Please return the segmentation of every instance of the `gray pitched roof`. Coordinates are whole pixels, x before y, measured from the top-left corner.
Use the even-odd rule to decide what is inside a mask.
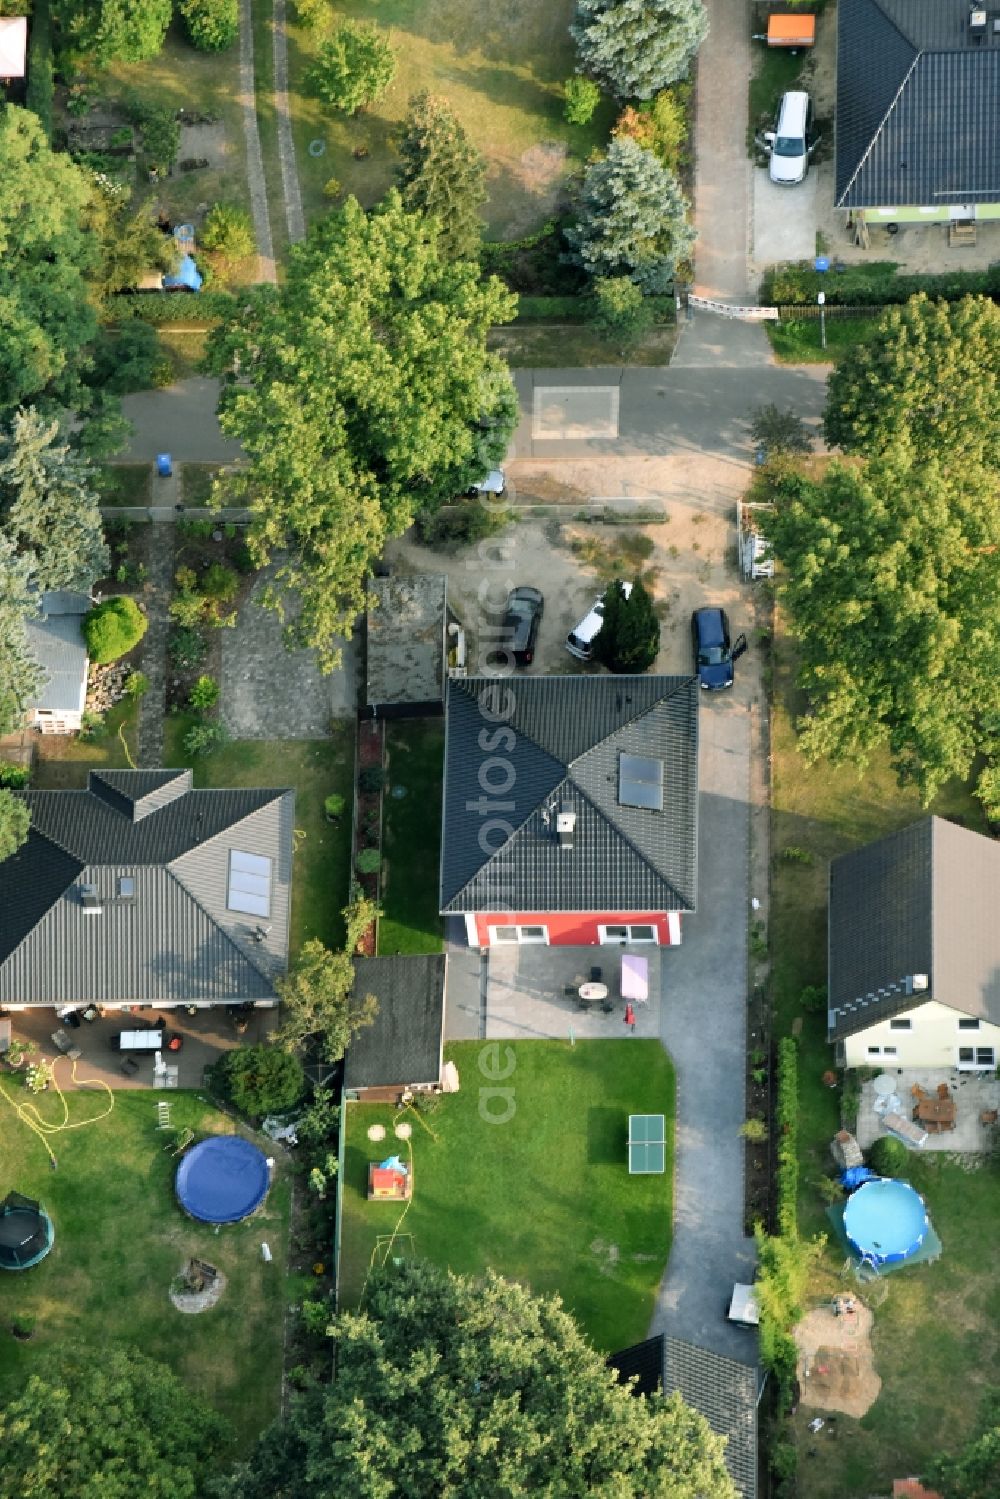
[[[446,974],[446,956],[442,954],[360,957],[356,962],[356,996],[374,995],[379,1005],[374,1023],[357,1031],[346,1053],[344,1085],[348,1090],[371,1087],[436,1084],[441,1078]]]
[[[829,880],[829,1025],[831,1039],[840,1039],[933,999],[962,1013],[1000,1025],[1000,844],[938,817],[929,817],[885,838],[833,860]],[[927,987],[919,988],[919,975],[927,976]]]
[[[382,707],[403,704],[440,704],[443,698],[447,604],[447,579],[443,576],[421,574],[370,579],[369,586],[370,604],[367,615],[367,704]]]
[[[979,45],[969,31],[969,4],[964,0],[839,0],[835,202],[842,207],[944,206],[1000,200],[1000,138],[995,124],[1000,100],[1000,45],[994,44],[991,30]]]
[[[714,1432],[727,1438],[724,1461],[741,1499],[755,1499],[757,1487],[757,1374],[756,1369],[679,1339],[667,1338],[664,1369],[664,1390],[667,1395],[677,1390],[686,1402],[702,1414]]]
[[[86,694],[88,657],[81,631],[79,614],[61,611],[45,615],[29,616],[25,622],[27,644],[32,655],[42,669],[45,681],[31,706],[45,710],[79,712],[83,710]]]
[[[91,772],[87,791],[17,792],[31,809],[32,825],[25,846],[0,865],[0,1004],[227,1002],[275,998],[274,979],[285,967],[288,946],[294,794],[286,790],[192,790],[190,771]],[[271,860],[270,911],[266,918],[228,910],[229,853],[235,849]],[[94,886],[101,913],[89,914],[82,905],[81,886]],[[125,899],[118,884],[123,875],[134,881],[134,894]]]
[[[440,907],[446,912],[502,910],[571,911],[694,910],[697,884],[697,731],[699,688],[695,678],[659,676],[585,676],[577,677],[525,677],[509,682],[485,678],[452,679],[447,702]],[[663,765],[663,810],[626,806],[618,802],[618,766],[621,753],[660,759]],[[561,808],[576,814],[572,848],[560,847],[555,834],[556,814]]]

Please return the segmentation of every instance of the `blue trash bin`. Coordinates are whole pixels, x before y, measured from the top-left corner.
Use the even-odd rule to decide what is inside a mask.
[[[157,474],[161,477],[168,477],[172,476],[172,461],[170,453],[162,453],[157,455],[156,460]]]

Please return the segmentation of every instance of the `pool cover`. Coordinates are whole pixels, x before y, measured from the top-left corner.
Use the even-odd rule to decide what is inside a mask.
[[[254,1144],[238,1136],[213,1136],[199,1143],[184,1156],[177,1170],[175,1188],[179,1202],[187,1213],[200,1220],[213,1223],[237,1222],[253,1213],[264,1202],[269,1186],[269,1171],[266,1158]]]

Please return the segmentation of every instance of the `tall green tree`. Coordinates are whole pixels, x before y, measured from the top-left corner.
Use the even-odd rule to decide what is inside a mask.
[[[25,801],[8,789],[0,789],[0,862],[8,858],[22,846],[27,838],[30,826],[30,811]]]
[[[595,77],[618,99],[638,98],[644,100],[687,74],[691,61],[708,32],[708,15],[701,0],[577,0],[577,21],[570,29],[578,47],[582,70]]]
[[[689,208],[676,178],[651,152],[626,137],[611,142],[606,157],[587,168],[577,208],[577,223],[564,231],[575,261],[594,279],[628,275],[646,295],[658,295],[670,291],[677,263],[689,254],[696,236],[688,218]]]
[[[1000,308],[987,297],[966,297],[955,303],[929,300],[922,292],[903,306],[886,310],[872,339],[849,349],[830,377],[824,424],[827,444],[866,456],[881,453],[903,441],[920,457],[937,457],[953,469],[969,464],[1000,468]]]
[[[736,1499],[723,1459],[724,1441],[678,1396],[636,1396],[622,1386],[556,1299],[535,1298],[523,1287],[490,1274],[481,1282],[450,1275],[424,1262],[410,1261],[373,1275],[361,1310],[338,1315],[329,1329],[337,1351],[335,1380],[294,1403],[287,1419],[266,1432],[253,1457],[222,1490],[226,1499],[298,1499],[307,1492],[319,1499],[535,1499],[612,1494],[617,1499]]]
[[[56,1360],[50,1359],[27,1377],[20,1391],[0,1411],[0,1499],[131,1499],[140,1492],[147,1499],[197,1499],[202,1494],[210,1463],[224,1434],[222,1423],[204,1399],[190,1394],[168,1367],[138,1352],[107,1346],[90,1351],[63,1345]]]
[[[28,616],[37,609],[37,591],[34,584],[33,557],[19,555],[11,539],[0,531],[0,735],[11,733],[22,725],[25,713],[46,679],[28,646],[25,623]]]
[[[593,644],[594,658],[615,674],[643,673],[653,664],[659,651],[660,627],[650,595],[640,580],[636,579],[627,597],[621,581],[613,581],[603,594],[603,622]]]
[[[40,395],[73,408],[80,398],[79,372],[97,325],[85,278],[96,266],[96,247],[86,230],[92,188],[87,175],[64,153],[52,152],[36,114],[9,105],[0,111],[0,312],[0,419]]]
[[[33,555],[35,580],[40,589],[72,589],[89,592],[96,580],[107,572],[110,560],[94,484],[94,470],[88,460],[60,441],[57,421],[43,418],[33,408],[19,410],[6,430],[0,430],[0,524],[20,550]]]
[[[346,18],[340,22],[332,36],[322,43],[306,76],[307,86],[322,102],[351,116],[380,97],[392,82],[396,71],[396,57],[388,38],[378,27]]]
[[[102,68],[115,61],[140,62],[156,57],[162,49],[172,13],[173,0],[52,0],[52,16],[58,44],[61,51],[90,58]]]
[[[516,418],[516,397],[505,365],[486,351],[487,331],[512,317],[516,299],[494,278],[483,281],[475,264],[443,258],[433,222],[406,210],[395,190],[369,215],[353,199],[313,226],[305,242],[293,248],[283,288],[249,296],[210,338],[208,359],[217,373],[231,375],[237,361],[241,380],[229,379],[220,398],[220,424],[243,443],[250,464],[230,485],[231,494],[245,496],[253,514],[249,543],[259,566],[277,552],[285,553],[268,601],[280,610],[295,598],[301,609],[288,620],[287,638],[316,648],[326,670],[340,663],[335,637],[348,634],[365,601],[365,580],[387,537],[400,534],[416,516],[461,493],[502,459]]]
[[[343,951],[330,951],[319,939],[310,939],[304,944],[292,969],[276,986],[282,1005],[283,1022],[278,1035],[279,1044],[293,1052],[306,1044],[317,1047],[324,1060],[332,1063],[340,1060],[357,1030],[372,1023],[377,1013],[377,1003],[373,996],[359,992],[359,981],[353,958],[359,940],[379,913],[375,902],[359,895],[344,909],[345,945]]]
[[[967,775],[985,734],[984,722],[1000,713],[1000,518],[993,477],[967,464],[958,469],[903,448],[862,466],[833,463],[820,481],[789,472],[774,480],[775,513],[768,521],[768,533],[782,568],[781,597],[800,645],[799,681],[810,707],[799,723],[800,747],[810,762],[822,757],[864,768],[875,749],[888,748],[901,784],[915,784],[926,804],[946,778]]]
[[[410,99],[408,112],[397,133],[397,147],[402,160],[397,172],[402,200],[407,209],[435,217],[440,227],[439,247],[443,255],[457,259],[472,259],[479,250],[483,225],[477,211],[487,195],[484,186],[485,164],[445,99],[424,90]]]

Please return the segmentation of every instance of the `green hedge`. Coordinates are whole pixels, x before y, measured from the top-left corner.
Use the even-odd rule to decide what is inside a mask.
[[[953,301],[969,294],[1000,298],[1000,265],[981,271],[958,271],[932,275],[900,275],[895,262],[874,262],[821,273],[814,270],[810,261],[797,264],[775,267],[766,272],[761,285],[760,300],[762,305],[816,305],[817,294],[823,290],[828,304],[837,305],[895,304],[904,303],[917,293],[924,292],[931,298]]]
[[[25,100],[26,107],[35,113],[41,122],[48,138],[52,137],[54,88],[49,0],[35,0],[33,15],[30,26],[27,65],[28,76]]]
[[[516,319],[517,324],[541,322],[572,323],[582,323],[590,321],[591,296],[584,294],[568,296],[536,296],[520,295]],[[672,297],[656,297],[648,300],[657,323],[672,323],[675,319],[675,304]]]
[[[211,328],[232,313],[237,305],[237,299],[229,293],[221,291],[205,291],[194,293],[153,291],[145,293],[129,293],[115,296],[108,302],[106,320],[110,323],[118,323],[133,317],[157,326],[176,324],[180,326]]]
[[[776,1213],[778,1232],[785,1237],[793,1240],[798,1234],[797,1216],[798,1169],[797,1139],[798,1107],[797,1045],[793,1038],[784,1038],[779,1043],[775,1121],[777,1136],[777,1200]]]

